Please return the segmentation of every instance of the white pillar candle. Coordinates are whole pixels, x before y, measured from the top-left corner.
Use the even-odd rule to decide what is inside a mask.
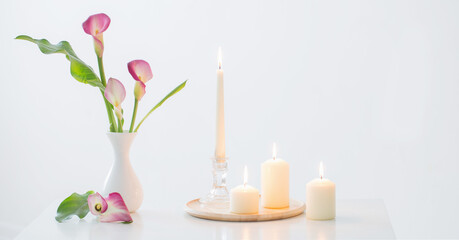
[[[231,212],[241,214],[245,214],[258,213],[259,207],[259,191],[255,188],[247,184],[247,180],[248,176],[247,171],[247,166],[245,166],[244,171],[244,184],[236,187],[231,190],[230,197],[230,208]]]
[[[320,178],[312,180],[307,184],[306,189],[306,218],[314,220],[327,220],[335,218],[335,184],[331,181],[323,177],[323,165],[321,161],[319,169]]]
[[[289,164],[282,159],[276,157],[277,153],[276,146],[277,145],[273,144],[273,158],[266,161],[262,164],[261,179],[262,202],[262,206],[266,208],[284,208],[289,206]]]
[[[218,58],[217,81],[217,100],[216,123],[216,143],[215,156],[218,161],[224,161],[225,157],[225,137],[224,114],[224,84],[223,80],[222,59],[222,55],[221,48],[219,48]]]

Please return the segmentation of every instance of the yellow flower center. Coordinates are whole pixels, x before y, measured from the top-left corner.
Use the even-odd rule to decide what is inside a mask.
[[[101,211],[102,207],[103,206],[99,203],[98,202],[95,206],[95,210],[99,212]]]

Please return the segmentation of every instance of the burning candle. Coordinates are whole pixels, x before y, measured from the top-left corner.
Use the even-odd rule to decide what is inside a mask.
[[[230,210],[234,213],[243,214],[258,213],[259,205],[259,191],[255,188],[247,184],[248,179],[247,166],[245,166],[244,171],[244,181],[243,185],[239,185],[231,190],[230,201]]]
[[[327,220],[335,218],[335,183],[329,180],[324,178],[324,170],[322,162],[320,163],[319,172],[320,178],[315,179],[309,182],[306,187],[306,218],[314,220]]]
[[[266,208],[284,208],[289,206],[289,164],[281,158],[277,158],[277,151],[276,146],[277,145],[273,144],[273,158],[266,161],[262,164],[261,179],[262,202],[262,206]]]

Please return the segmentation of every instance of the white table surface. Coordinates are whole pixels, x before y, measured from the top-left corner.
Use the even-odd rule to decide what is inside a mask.
[[[307,220],[304,213],[291,219],[263,222],[251,222],[245,223],[212,221],[195,218],[187,214],[179,208],[172,209],[160,208],[141,208],[137,213],[131,214],[134,220],[132,224],[98,223],[90,213],[82,221],[75,218],[65,223],[57,223],[54,218],[59,201],[52,204],[37,218],[18,235],[17,239],[128,239],[132,240],[139,239],[319,239],[396,239],[384,204],[382,200],[337,200],[337,216],[335,220],[327,221],[315,221]]]

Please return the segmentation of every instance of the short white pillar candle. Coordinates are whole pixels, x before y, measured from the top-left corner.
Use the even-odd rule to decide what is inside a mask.
[[[289,164],[282,159],[276,157],[277,153],[276,146],[277,145],[273,144],[273,158],[266,161],[262,164],[261,169],[261,190],[262,206],[266,208],[285,208],[289,206]]]
[[[258,213],[259,209],[259,191],[255,188],[247,184],[247,180],[248,176],[247,171],[247,166],[245,166],[244,171],[244,184],[231,189],[230,198],[230,211],[234,213],[241,214],[249,214]]]
[[[334,219],[336,214],[335,211],[335,183],[327,179],[323,178],[323,165],[321,161],[319,170],[320,174],[320,178],[312,180],[307,184],[306,189],[306,218],[313,220],[327,220]]]

